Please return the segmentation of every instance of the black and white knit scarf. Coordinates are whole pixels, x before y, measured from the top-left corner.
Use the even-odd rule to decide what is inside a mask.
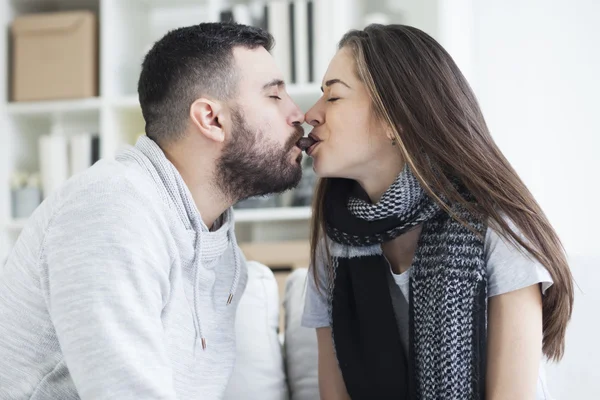
[[[330,315],[335,351],[348,392],[352,399],[469,400],[484,400],[487,315],[487,280],[483,247],[485,224],[463,209],[453,208],[455,213],[482,236],[477,235],[442,210],[424,191],[407,166],[377,204],[372,204],[356,191],[358,186],[354,181],[342,179],[330,180],[325,201],[325,213],[332,266],[329,290]],[[400,337],[388,285],[389,265],[382,254],[381,245],[419,225],[423,225],[411,269],[409,307],[409,354],[405,354]],[[469,198],[465,190],[460,193]]]

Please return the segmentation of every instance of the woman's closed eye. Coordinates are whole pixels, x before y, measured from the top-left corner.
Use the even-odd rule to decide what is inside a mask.
[[[326,100],[329,102],[334,102],[340,99],[336,97],[333,97]]]
[[[273,95],[271,96],[268,97],[278,100],[282,100],[280,99],[282,98],[276,95]]]

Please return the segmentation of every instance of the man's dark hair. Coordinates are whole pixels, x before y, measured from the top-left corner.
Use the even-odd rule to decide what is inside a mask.
[[[138,85],[139,100],[146,125],[146,134],[160,144],[170,143],[182,137],[185,131],[189,115],[189,108],[196,99],[202,96],[208,96],[221,100],[231,99],[237,92],[238,78],[233,56],[233,48],[240,46],[251,49],[261,46],[270,51],[273,46],[273,37],[267,32],[259,28],[232,23],[201,23],[201,24],[172,30],[155,43],[144,59]]]

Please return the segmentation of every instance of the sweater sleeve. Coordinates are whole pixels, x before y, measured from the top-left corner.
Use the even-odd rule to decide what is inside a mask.
[[[166,234],[144,200],[138,197],[131,184],[110,183],[89,188],[89,192],[70,200],[54,217],[46,233],[41,262],[46,279],[45,285],[48,307],[65,361],[81,399],[176,399],[161,317],[161,313],[169,295],[170,259],[167,248]]]

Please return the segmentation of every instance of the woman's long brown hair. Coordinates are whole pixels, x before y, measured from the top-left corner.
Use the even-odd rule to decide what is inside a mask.
[[[561,242],[539,205],[492,139],[477,101],[468,83],[448,53],[430,36],[416,28],[402,25],[371,25],[361,31],[351,30],[340,41],[339,48],[348,48],[354,56],[357,76],[367,87],[375,114],[394,130],[401,157],[407,162],[425,190],[445,209],[451,213],[450,204],[461,204],[469,210],[485,217],[507,239],[517,243],[528,251],[548,270],[554,282],[543,297],[543,351],[548,359],[558,361],[563,357],[566,328],[571,316],[574,298],[573,280]],[[311,227],[311,262],[315,264],[318,243],[325,238],[324,202],[329,180],[325,178],[319,180],[315,191]],[[458,178],[476,199],[475,205],[464,200],[451,183],[451,178]],[[521,236],[511,229],[506,219],[513,222]],[[316,268],[312,268],[314,277],[318,281]],[[445,204],[439,197],[447,198],[449,204]]]

